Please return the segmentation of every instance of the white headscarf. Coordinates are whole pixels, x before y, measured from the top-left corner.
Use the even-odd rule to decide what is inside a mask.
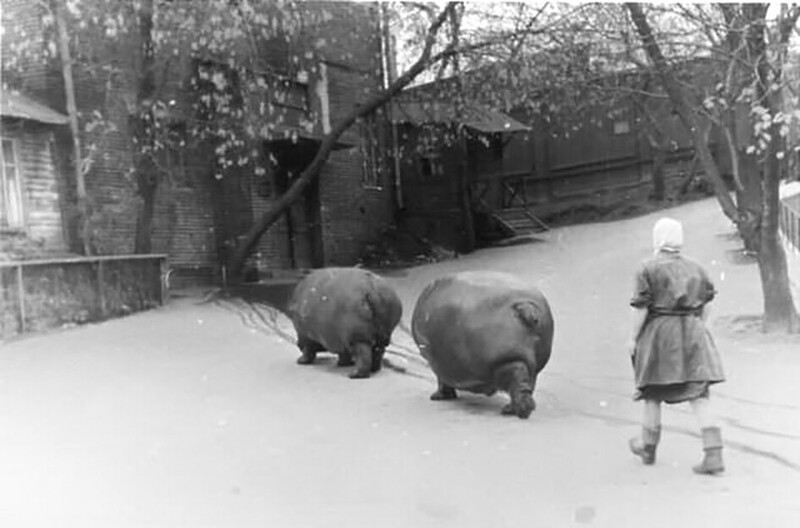
[[[676,253],[680,251],[683,245],[683,231],[682,224],[675,219],[664,217],[657,221],[653,229],[653,245],[654,253],[662,252],[671,252]]]

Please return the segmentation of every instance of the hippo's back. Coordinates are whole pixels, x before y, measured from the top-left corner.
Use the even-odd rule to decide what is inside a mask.
[[[298,332],[318,342],[331,351],[343,351],[353,341],[387,341],[401,316],[402,305],[394,290],[381,278],[367,270],[356,268],[334,268],[315,269],[296,286],[287,310]]]
[[[429,285],[419,297],[412,319],[412,332],[421,352],[439,378],[455,387],[472,388],[480,391],[491,382],[494,367],[512,361],[523,361],[535,372],[541,371],[549,359],[552,344],[553,320],[547,300],[539,290],[522,282],[510,275],[494,272],[465,272],[444,277]]]

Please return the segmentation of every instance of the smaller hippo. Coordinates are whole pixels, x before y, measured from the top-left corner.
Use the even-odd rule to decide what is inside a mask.
[[[392,334],[402,315],[402,304],[396,293],[384,279],[364,269],[352,268],[326,268],[313,271],[296,286],[286,312],[294,324],[298,339],[297,344],[302,354],[297,363],[302,364],[312,364],[318,352],[326,350],[339,356],[338,366],[348,366],[355,364],[355,369],[349,374],[350,378],[368,378],[370,374],[380,370],[383,356]]]
[[[432,400],[448,400],[457,398],[456,389],[490,395],[499,390],[509,393],[511,401],[503,410],[503,414],[510,414],[526,419],[535,408],[533,394],[537,377],[550,358],[554,328],[554,323],[548,302],[540,291],[508,274],[478,271],[458,273],[440,278],[427,286],[418,299],[412,318],[412,333],[422,355],[428,362],[437,377],[438,390],[430,396]]]

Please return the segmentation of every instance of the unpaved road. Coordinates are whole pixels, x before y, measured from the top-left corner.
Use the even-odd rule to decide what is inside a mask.
[[[530,526],[767,527],[800,526],[800,409],[798,340],[753,338],[721,329],[718,338],[730,379],[713,393],[724,421],[728,472],[721,478],[697,477],[689,469],[701,456],[695,425],[686,408],[673,406],[664,412],[666,431],[657,466],[643,468],[627,451],[627,437],[637,432],[638,407],[630,400],[631,372],[623,347],[633,269],[647,254],[653,217],[559,229],[544,235],[542,242],[491,250],[391,277],[404,299],[407,323],[417,294],[434,276],[457,269],[506,269],[540,286],[550,299],[556,320],[554,359],[542,374],[536,396],[538,408],[528,421],[499,416],[505,397],[462,396],[458,402],[430,402],[433,383],[420,364],[409,362],[410,377],[387,368],[371,380],[350,380],[331,357],[312,367],[296,366],[297,351],[291,343],[269,332],[258,314],[240,303],[179,300],[162,309],[100,324],[0,345],[0,526],[159,527],[481,527]],[[720,320],[761,310],[756,267],[734,263],[729,227],[711,200],[681,207],[670,213],[686,223],[689,252],[708,266],[721,292],[714,309]],[[403,331],[397,332],[395,352],[414,351]]]

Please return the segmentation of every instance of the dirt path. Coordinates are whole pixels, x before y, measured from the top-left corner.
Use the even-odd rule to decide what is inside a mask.
[[[23,339],[0,347],[0,526],[384,527],[563,526],[735,527],[799,525],[800,508],[794,496],[800,487],[799,358],[792,350],[800,341],[760,339],[736,334],[730,316],[759,313],[759,294],[756,268],[735,263],[726,252],[737,247],[713,202],[698,202],[671,212],[687,224],[688,252],[709,266],[721,292],[714,308],[721,318],[719,338],[730,380],[714,392],[725,422],[727,474],[721,478],[699,478],[689,471],[701,454],[695,426],[685,408],[670,408],[663,414],[667,429],[657,466],[644,468],[627,452],[626,441],[637,429],[638,408],[630,399],[630,366],[621,345],[627,332],[627,304],[634,266],[646,255],[653,217],[555,230],[538,243],[486,251],[391,278],[403,297],[408,322],[416,295],[433,277],[455,269],[508,269],[539,286],[548,294],[555,312],[557,335],[553,359],[540,379],[537,410],[528,421],[499,416],[504,397],[463,396],[458,402],[429,402],[433,384],[404,332],[395,333],[392,362],[414,376],[387,369],[371,380],[353,381],[329,359],[314,367],[299,367],[286,321],[236,303],[204,303],[184,299],[156,311],[60,333]]]

